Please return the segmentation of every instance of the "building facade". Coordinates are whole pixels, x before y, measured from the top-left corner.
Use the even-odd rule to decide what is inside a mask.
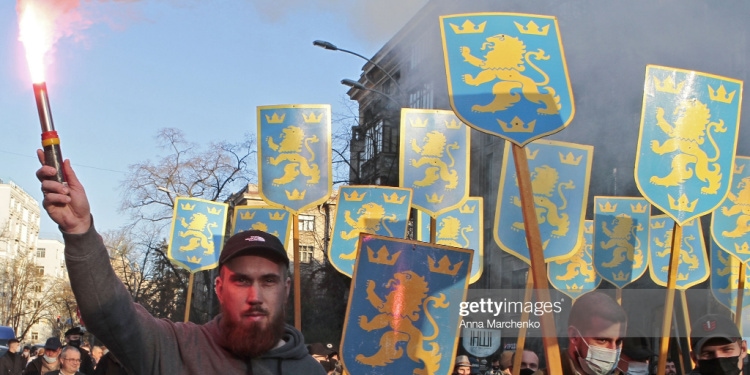
[[[0,257],[7,257],[22,251],[27,252],[33,251],[39,234],[40,226],[40,205],[35,199],[12,181],[4,182],[0,179]]]

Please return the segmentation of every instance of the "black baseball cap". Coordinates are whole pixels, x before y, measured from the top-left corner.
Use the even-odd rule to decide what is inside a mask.
[[[65,332],[64,336],[79,335],[83,335],[84,333],[83,329],[80,327],[75,327],[70,329]]]
[[[289,268],[289,259],[285,248],[280,240],[275,236],[263,231],[257,230],[248,230],[234,235],[226,242],[220,255],[219,262],[220,267],[230,260],[241,255],[253,255],[265,257],[284,264]]]
[[[622,353],[632,360],[641,362],[649,359],[656,354],[650,349],[648,338],[642,336],[628,336],[623,339]]]
[[[44,349],[49,350],[56,350],[62,347],[62,343],[58,337],[51,337],[46,340],[45,346],[44,344]]]
[[[703,345],[708,341],[712,339],[719,338],[726,340],[728,343],[736,341],[742,337],[735,323],[730,319],[720,315],[714,314],[707,314],[698,319],[692,326],[690,338],[693,352],[700,353]]]

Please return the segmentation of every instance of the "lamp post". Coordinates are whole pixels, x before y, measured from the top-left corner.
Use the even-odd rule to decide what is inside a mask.
[[[320,40],[314,40],[313,45],[329,50],[338,51],[350,54],[358,57],[368,62],[379,69],[381,71],[394,83],[400,93],[403,92],[399,84],[398,80],[393,77],[387,70],[372,60],[362,55],[352,51],[340,48],[333,44],[329,42]]]
[[[359,82],[351,79],[342,79],[341,82],[343,85],[359,90],[370,91],[381,95],[385,97],[395,103],[397,107],[401,107],[401,103],[395,99],[391,96],[381,91],[374,89],[368,88]]]

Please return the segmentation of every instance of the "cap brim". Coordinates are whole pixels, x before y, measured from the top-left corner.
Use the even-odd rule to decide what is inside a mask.
[[[703,337],[693,346],[693,350],[696,354],[700,354],[703,345],[710,340],[720,338],[725,340],[729,343],[733,342],[736,340],[735,339],[726,335],[711,335]]]

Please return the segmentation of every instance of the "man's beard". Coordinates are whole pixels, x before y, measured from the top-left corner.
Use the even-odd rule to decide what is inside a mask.
[[[284,334],[285,328],[285,309],[282,305],[279,313],[274,316],[268,316],[268,325],[261,322],[243,322],[233,320],[230,315],[225,313],[222,306],[222,318],[220,322],[220,327],[223,334],[223,346],[232,353],[241,357],[252,358],[257,357],[267,352],[278,344]],[[253,312],[262,312],[268,314],[268,312],[260,307],[252,309]]]

